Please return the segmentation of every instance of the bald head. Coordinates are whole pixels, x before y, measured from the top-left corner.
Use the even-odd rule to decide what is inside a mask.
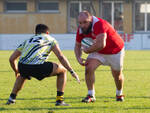
[[[82,18],[87,19],[89,19],[90,20],[92,16],[88,11],[83,11],[79,13],[78,19]]]
[[[87,11],[83,11],[79,13],[78,19],[79,27],[83,30],[81,31],[85,34],[87,34],[91,31],[92,23],[92,15]]]

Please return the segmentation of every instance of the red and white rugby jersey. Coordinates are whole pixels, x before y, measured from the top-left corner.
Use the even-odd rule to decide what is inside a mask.
[[[76,36],[76,41],[80,43],[81,43],[81,40],[86,37],[90,37],[94,40],[98,34],[105,33],[107,34],[106,45],[106,47],[99,51],[99,53],[104,54],[116,54],[121,51],[121,50],[124,46],[124,42],[120,36],[116,31],[107,21],[97,17],[93,16],[92,19],[93,19],[92,22],[92,32],[86,35],[82,33],[82,32],[81,28],[78,28]]]

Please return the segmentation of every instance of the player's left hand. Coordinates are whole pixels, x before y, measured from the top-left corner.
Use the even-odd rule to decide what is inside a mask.
[[[77,81],[80,85],[80,80],[78,75],[74,72],[74,73],[71,74]]]

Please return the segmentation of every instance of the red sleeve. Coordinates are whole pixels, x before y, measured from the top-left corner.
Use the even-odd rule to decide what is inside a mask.
[[[79,43],[81,43],[82,37],[79,33],[79,27],[76,34],[76,41]]]
[[[96,23],[95,22],[93,29],[94,34],[97,35],[102,33],[106,33],[107,29],[108,29],[106,24],[104,22],[100,22],[100,21]]]

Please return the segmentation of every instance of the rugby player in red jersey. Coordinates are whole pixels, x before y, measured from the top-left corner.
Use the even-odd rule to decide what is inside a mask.
[[[74,49],[77,61],[82,65],[85,66],[85,76],[86,84],[88,89],[88,93],[86,97],[81,101],[86,103],[93,102],[96,100],[95,95],[95,90],[94,86],[95,80],[95,70],[101,65],[106,65],[110,66],[112,74],[113,75],[116,86],[116,101],[124,101],[123,90],[124,77],[122,72],[123,68],[124,50],[124,43],[122,39],[118,33],[116,31],[107,21],[97,17],[93,16],[88,12],[86,11],[82,11],[81,13],[80,11],[78,18],[79,26],[77,32],[76,38],[75,49]],[[81,40],[84,38],[88,38],[86,37],[91,38],[94,40],[94,44],[88,48],[84,47],[82,49]],[[83,59],[82,56],[82,51],[83,51],[88,54],[89,54],[87,58],[88,59]]]

